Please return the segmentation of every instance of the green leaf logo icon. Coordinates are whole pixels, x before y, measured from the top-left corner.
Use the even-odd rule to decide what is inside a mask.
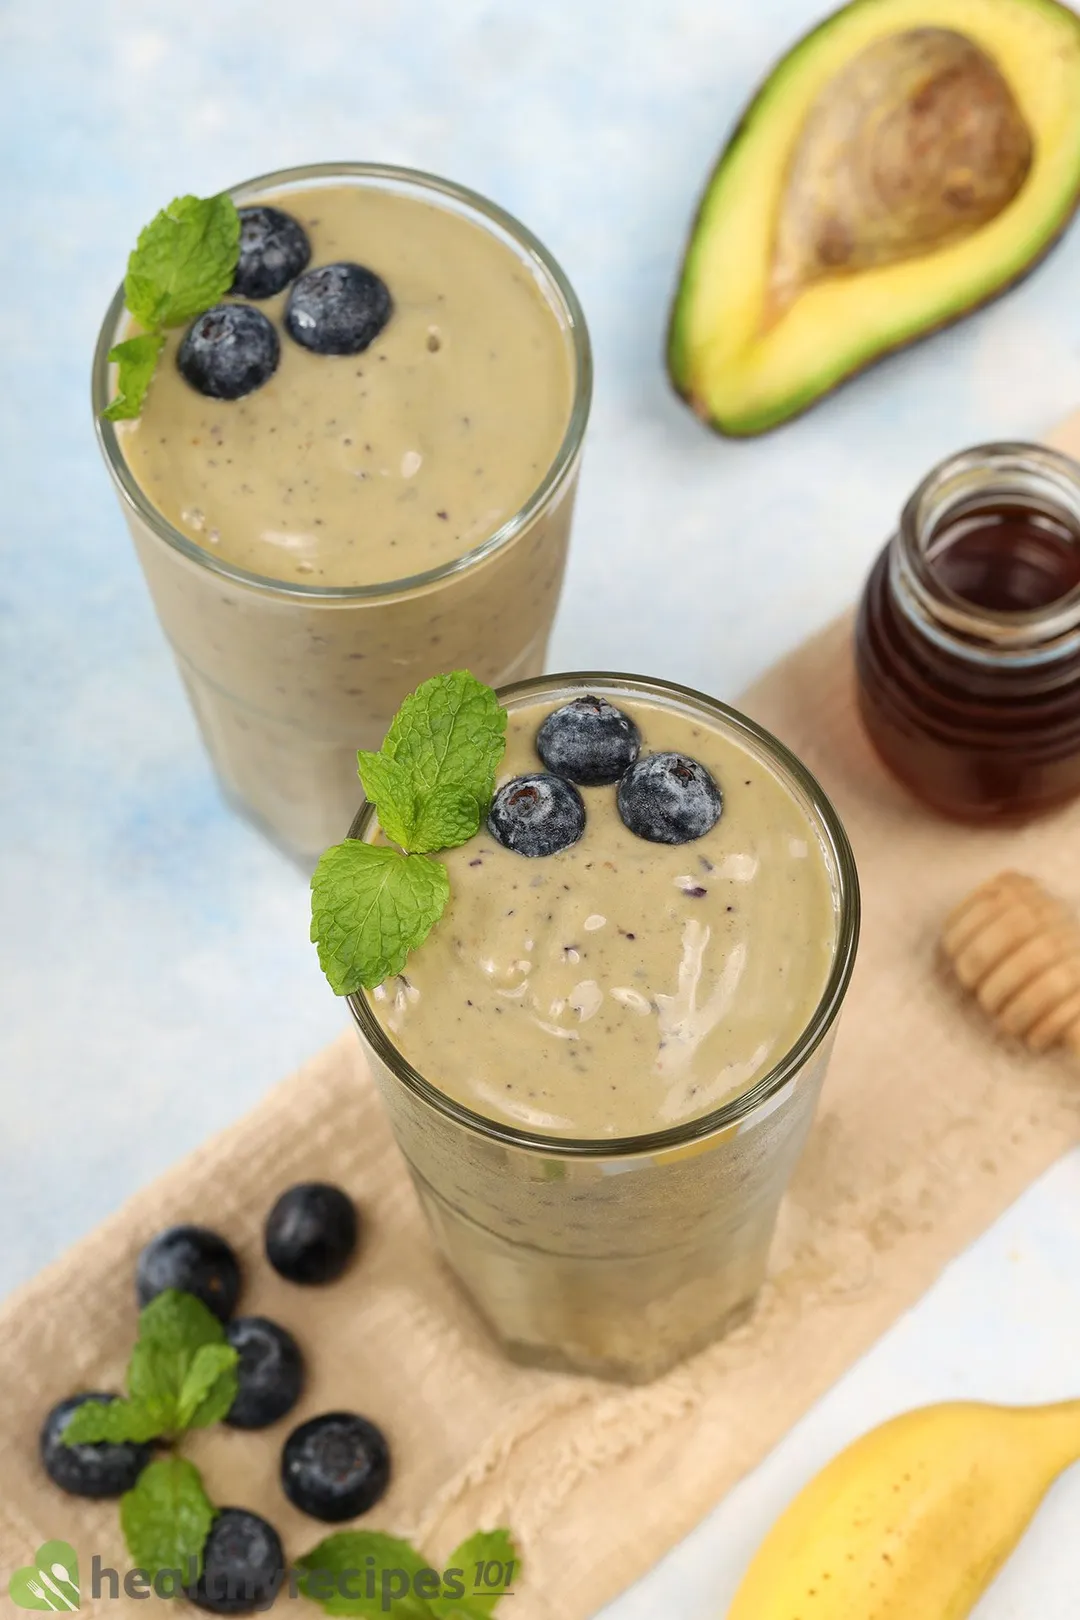
[[[21,1609],[67,1613],[78,1610],[80,1606],[78,1558],[74,1548],[66,1541],[50,1540],[38,1548],[33,1563],[15,1571],[9,1583],[9,1597]]]

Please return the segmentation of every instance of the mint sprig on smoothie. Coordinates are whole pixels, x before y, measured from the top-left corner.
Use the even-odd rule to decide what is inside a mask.
[[[444,911],[451,890],[446,870],[430,854],[463,844],[476,834],[492,802],[497,767],[504,753],[507,717],[494,691],[463,670],[426,681],[405,700],[394,719],[379,753],[360,751],[357,768],[367,797],[374,804],[387,845],[350,839],[325,851],[312,878],[312,940],[318,948],[320,965],[337,995],[374,988],[402,971],[409,954],[424,941]]]
[[[240,220],[234,201],[225,194],[203,199],[190,195],[175,199],[142,230],[128,263],[124,286],[127,308],[144,331],[113,346],[107,358],[118,366],[118,392],[103,414],[112,421],[138,418],[164,344],[164,330],[184,324],[214,305],[232,287],[240,254]]]

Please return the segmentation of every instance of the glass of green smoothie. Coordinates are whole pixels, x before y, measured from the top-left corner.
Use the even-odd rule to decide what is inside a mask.
[[[397,978],[348,999],[437,1246],[508,1355],[524,1363],[629,1381],[648,1381],[746,1316],[762,1283],[777,1211],[811,1124],[856,951],[860,900],[853,855],[838,816],[816,780],[782,744],[750,720],[711,697],[661,681],[602,673],[528,679],[500,692],[509,727],[492,816],[473,839],[435,857],[448,868],[448,907]],[[576,709],[623,760],[573,767]],[[528,817],[551,798],[556,848],[531,846]],[[364,806],[349,836],[378,841],[376,812]],[[522,838],[496,824],[504,806],[525,806]]]
[[[356,746],[377,748],[402,696],[430,675],[465,666],[492,685],[540,673],[561,586],[592,376],[588,333],[578,300],[556,261],[524,227],[492,203],[439,177],[386,166],[340,163],[275,172],[232,189],[245,231],[269,228],[269,260],[295,254],[289,281],[272,292],[251,276],[240,294],[270,346],[273,374],[239,397],[208,397],[181,372],[189,331],[169,330],[140,417],[116,424],[101,414],[117,388],[109,349],[134,331],[121,287],[105,316],[94,361],[93,400],[99,439],[162,624],[225,793],[256,824],[305,864],[344,833],[356,808]],[[375,336],[342,337],[326,278],[335,274],[345,292],[376,289]]]

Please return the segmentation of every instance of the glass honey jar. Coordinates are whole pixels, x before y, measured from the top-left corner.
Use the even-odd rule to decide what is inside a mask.
[[[873,564],[856,620],[855,655],[859,708],[870,739],[885,764],[921,801],[950,816],[973,822],[1026,819],[1080,794],[1080,463],[1041,445],[1003,442],[978,446],[952,456],[931,471],[904,506],[898,530]]]

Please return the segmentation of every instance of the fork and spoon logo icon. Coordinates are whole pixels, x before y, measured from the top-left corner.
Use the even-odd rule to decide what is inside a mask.
[[[78,1558],[74,1548],[66,1541],[52,1540],[37,1548],[33,1563],[15,1571],[9,1583],[9,1596],[22,1609],[68,1613],[78,1610],[80,1606]]]

